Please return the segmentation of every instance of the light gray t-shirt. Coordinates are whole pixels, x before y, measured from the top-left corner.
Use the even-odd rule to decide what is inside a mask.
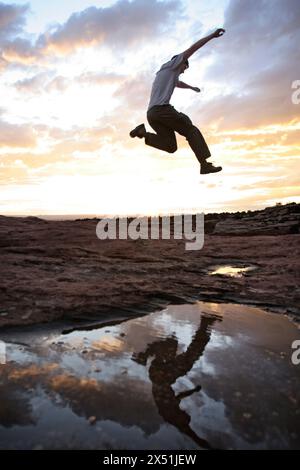
[[[184,53],[181,53],[166,63],[162,65],[161,69],[157,72],[156,77],[152,86],[151,95],[148,110],[157,105],[164,105],[169,104],[172,95],[178,79],[180,72],[179,68],[182,63],[184,59]]]

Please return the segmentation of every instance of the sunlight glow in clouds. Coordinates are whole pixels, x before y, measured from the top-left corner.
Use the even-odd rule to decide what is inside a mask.
[[[210,2],[189,0],[149,0],[90,1],[86,0],[42,2],[38,0],[9,2],[0,2],[0,168],[1,214],[93,214],[103,215],[144,214],[234,210],[262,207],[279,202],[300,201],[298,170],[300,150],[300,105],[293,105],[291,84],[299,77],[300,8],[298,0],[274,1],[272,6],[261,0],[214,0]],[[144,146],[142,141],[129,139],[130,128],[145,120],[151,85],[157,70],[163,62],[215,28],[224,25],[227,32],[223,38],[208,44],[191,58],[191,65],[183,80],[202,89],[200,96],[188,90],[176,90],[172,99],[174,106],[191,116],[193,121],[203,132],[211,148],[214,160],[224,166],[224,172],[200,178],[198,163],[183,138],[178,136],[179,152],[171,155]]]

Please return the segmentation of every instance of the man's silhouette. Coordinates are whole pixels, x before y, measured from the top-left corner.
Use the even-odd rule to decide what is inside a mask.
[[[131,137],[145,138],[145,144],[173,154],[177,149],[177,144],[175,132],[185,136],[191,148],[195,154],[200,164],[200,174],[215,173],[221,171],[222,167],[217,167],[206,161],[211,155],[204,138],[199,130],[192,122],[188,116],[178,111],[172,106],[169,103],[175,87],[190,89],[200,93],[200,88],[190,86],[179,80],[179,75],[185,72],[189,65],[188,59],[199,49],[205,45],[208,41],[221,36],[225,33],[225,29],[217,29],[214,33],[198,41],[188,49],[182,53],[173,57],[170,61],[162,65],[161,69],[157,73],[152,88],[151,96],[148,108],[147,117],[150,126],[155,130],[156,134],[147,132],[144,123],[138,126],[129,133]]]
[[[207,317],[202,317],[199,327],[190,345],[184,353],[177,354],[178,341],[173,336],[160,340],[148,345],[147,350],[138,354],[134,354],[132,359],[139,364],[146,365],[148,358],[154,356],[149,369],[149,376],[152,383],[152,391],[159,413],[165,421],[169,423],[191,438],[196,444],[203,448],[210,448],[208,442],[201,438],[194,432],[190,426],[191,417],[186,412],[180,408],[180,404],[181,400],[202,389],[199,385],[192,389],[175,395],[172,386],[180,376],[184,376],[191,370],[195,362],[202,356],[206,346],[210,340],[211,328],[215,321],[220,320],[218,316],[211,316]]]

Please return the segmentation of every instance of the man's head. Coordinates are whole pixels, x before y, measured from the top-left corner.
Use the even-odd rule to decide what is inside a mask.
[[[189,66],[189,62],[187,59],[183,62],[182,63],[179,68],[180,72],[180,74],[184,73],[187,68],[188,70]],[[172,60],[178,56],[176,55],[174,56],[173,56],[171,60]]]

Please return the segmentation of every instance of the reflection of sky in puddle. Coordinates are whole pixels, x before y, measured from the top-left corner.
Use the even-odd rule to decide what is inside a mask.
[[[299,444],[299,405],[297,394],[299,383],[299,370],[290,363],[290,344],[300,335],[296,327],[284,317],[268,313],[253,307],[199,302],[193,305],[174,306],[141,318],[133,319],[113,326],[76,331],[65,334],[49,334],[46,339],[43,331],[25,334],[28,346],[13,344],[17,339],[22,343],[22,334],[11,334],[11,342],[7,347],[8,364],[0,367],[0,398],[2,405],[0,412],[0,448],[52,448],[195,449],[200,447],[235,448],[292,448]],[[90,417],[95,417],[95,425],[89,423]]]
[[[213,271],[210,272],[210,275],[220,275],[232,277],[241,277],[245,274],[255,269],[256,268],[252,266],[244,267],[227,265],[229,266],[216,266]]]

